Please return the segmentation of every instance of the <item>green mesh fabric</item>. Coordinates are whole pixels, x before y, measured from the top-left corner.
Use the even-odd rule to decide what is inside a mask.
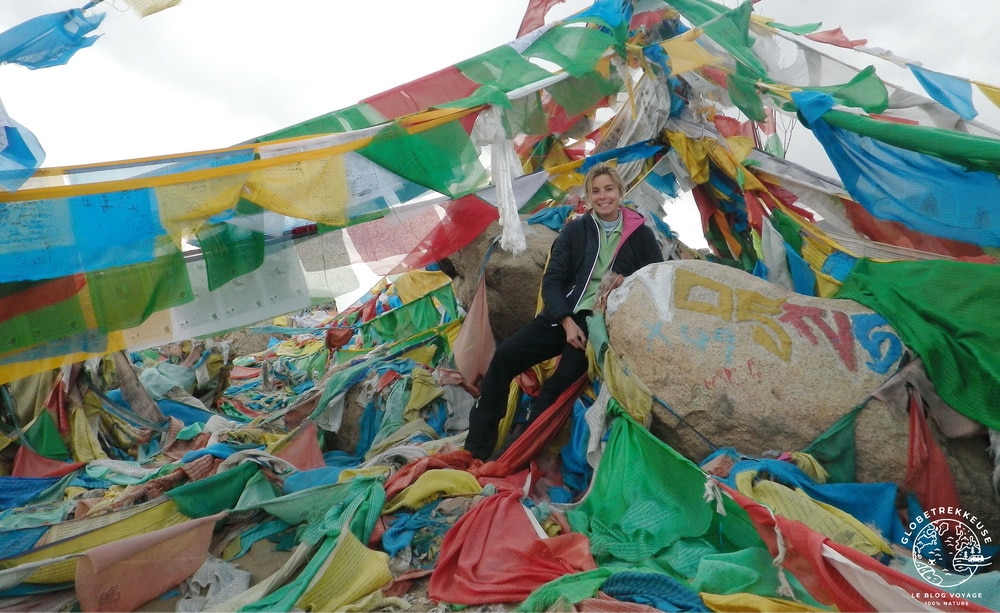
[[[682,538],[673,544],[663,552],[662,558],[668,561],[673,573],[680,577],[695,577],[698,573],[702,559],[709,555],[717,552],[716,548],[709,542],[701,538]]]
[[[385,492],[382,477],[354,477],[348,484],[345,498],[338,503],[327,508],[319,521],[307,523],[301,539],[306,542],[317,542],[324,536],[337,536],[346,525],[362,543],[367,543],[385,503]]]
[[[860,405],[839,419],[818,437],[802,450],[807,453],[812,454],[828,473],[828,481],[836,483],[851,483],[856,482],[856,452],[855,425],[857,416],[865,405]]]
[[[549,77],[550,73],[529,61],[509,45],[502,45],[487,52],[457,63],[455,67],[471,80],[484,85],[488,84],[507,92]]]
[[[452,121],[412,135],[398,125],[388,126],[375,137],[371,144],[359,149],[359,153],[376,164],[410,181],[454,198],[471,192],[487,185],[489,180],[488,173],[479,161],[479,152],[460,122]]]
[[[734,105],[751,119],[758,121],[765,121],[767,117],[761,98],[756,89],[756,78],[750,77],[740,74],[742,66],[738,65],[736,74],[730,74],[727,78],[727,91]]]
[[[733,55],[736,60],[758,78],[766,78],[767,70],[764,64],[751,50],[752,42],[749,31],[750,17],[753,11],[752,3],[745,2],[737,7],[721,14],[713,20],[704,24],[703,29],[706,35]]]
[[[349,492],[349,483],[336,483],[301,490],[275,498],[260,500],[248,500],[234,510],[239,511],[246,511],[256,509],[261,509],[290,525],[298,525],[303,523],[318,522],[329,508],[338,504],[342,504]]]
[[[155,312],[191,302],[195,297],[191,286],[182,252],[170,245],[167,254],[159,256],[151,262],[113,268],[86,273],[99,329],[103,331],[123,330],[139,325]]]
[[[701,562],[698,575],[690,585],[695,592],[701,592],[724,595],[742,593],[749,593],[767,597],[777,597],[780,587],[780,582],[770,554],[765,547],[751,547],[739,551],[707,554]],[[797,600],[811,607],[826,608],[812,597],[797,579],[790,572],[783,573]]]
[[[334,550],[345,527],[362,543],[368,542],[385,502],[385,492],[382,479],[374,477],[356,477],[347,482],[330,487],[323,486],[302,491],[283,498],[295,498],[298,508],[305,502],[313,508],[299,508],[298,516],[308,518],[301,535],[301,543],[320,544],[306,566],[294,580],[284,585],[267,596],[239,610],[242,611],[291,611],[318,572],[323,569]],[[281,502],[280,498],[262,506],[269,511],[278,509]]]
[[[350,528],[361,541],[366,542],[382,508],[385,495],[381,478],[356,476],[349,481],[310,488],[268,500],[249,501],[233,510],[240,511],[261,509],[290,525],[305,524],[302,540],[315,544],[337,527],[345,509],[351,509],[364,503],[362,514],[354,518]]]
[[[197,240],[204,254],[209,290],[213,291],[232,280],[257,269],[263,264],[265,253],[265,236],[258,232],[226,223],[208,225],[197,232]]]
[[[612,575],[626,569],[599,568],[594,570],[563,576],[538,588],[524,601],[519,605],[517,610],[523,612],[561,610],[571,610],[568,606],[564,608],[556,608],[557,603],[565,603],[569,605],[573,605],[587,598],[596,596],[601,585]]]
[[[234,468],[177,487],[166,493],[174,500],[182,513],[192,518],[206,517],[235,507],[248,482],[259,470],[258,464],[246,462]]]
[[[548,118],[542,107],[540,92],[535,92],[511,101],[510,106],[505,112],[505,118],[513,134],[523,134],[531,136],[540,136],[548,133]]]
[[[567,513],[572,528],[590,537],[594,558],[602,568],[642,568],[670,575],[693,586],[710,588],[715,593],[731,593],[737,586],[763,596],[778,597],[779,578],[766,547],[745,511],[717,487],[707,487],[705,483],[714,484],[698,467],[658,439],[625,414],[612,402],[609,408],[616,416],[605,451],[586,499]],[[713,492],[712,501],[705,500],[706,490]],[[802,588],[793,583],[792,587],[808,598]],[[719,499],[724,513],[718,513]],[[738,583],[729,577],[740,577]]]
[[[581,77],[591,72],[601,57],[616,42],[610,34],[597,29],[577,27],[555,27],[546,32],[526,48],[523,55],[549,61],[559,66],[574,77]]]
[[[610,95],[618,92],[619,88],[618,84],[595,73],[590,73],[576,78],[569,78],[552,85],[547,89],[553,98],[564,110],[568,116],[573,117],[586,113],[595,107],[601,100]]]
[[[1000,329],[994,308],[1000,295],[1000,266],[943,260],[908,262],[874,262],[862,257],[855,265],[835,297],[853,299],[882,315],[894,328],[905,345],[913,349],[922,359],[935,389],[945,402],[968,417],[994,429],[1000,429],[1000,417],[993,403],[1000,394],[1000,364],[995,357],[996,348],[1000,345]]]

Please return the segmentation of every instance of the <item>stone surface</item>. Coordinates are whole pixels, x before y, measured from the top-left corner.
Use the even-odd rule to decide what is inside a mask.
[[[795,294],[732,267],[687,259],[649,266],[634,275],[609,297],[607,320],[612,350],[679,418],[654,402],[652,432],[696,463],[712,451],[703,439],[758,457],[769,451],[801,450],[841,417],[869,397],[896,369],[905,349],[896,333],[883,318],[854,301],[822,299]],[[855,423],[859,482],[903,481],[906,473],[908,426],[905,410],[872,399]],[[943,441],[965,509],[975,512],[1000,534],[1000,511],[990,483],[991,465],[986,453],[985,436]]]
[[[497,246],[489,259],[486,270],[486,279],[491,326],[496,337],[502,340],[529,322],[536,314],[542,276],[551,246],[558,233],[544,225],[524,223],[528,216],[522,216],[527,245],[525,252],[514,255]],[[499,222],[494,222],[474,241],[442,262],[442,267],[453,279],[453,287],[460,304],[466,307],[470,304],[477,286],[484,255],[492,242],[501,232]],[[655,232],[656,238],[665,257],[698,257],[695,253],[681,243],[670,240]]]
[[[535,224],[524,224],[527,249],[516,256],[495,246],[486,269],[487,296],[491,326],[496,337],[502,340],[528,323],[535,315],[541,278],[551,245],[558,233],[543,225]],[[499,236],[501,230],[498,222],[494,222],[474,241],[442,262],[442,268],[453,277],[453,287],[459,303],[466,308],[470,305],[478,283],[484,255],[494,239]]]

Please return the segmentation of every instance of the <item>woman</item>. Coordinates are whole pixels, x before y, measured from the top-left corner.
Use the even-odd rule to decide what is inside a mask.
[[[542,386],[540,394],[531,401],[528,413],[529,423],[550,406],[560,394],[587,372],[588,362],[585,352],[587,337],[587,317],[591,315],[601,294],[647,264],[663,261],[662,253],[651,230],[640,213],[620,206],[626,188],[614,167],[601,163],[591,168],[584,181],[584,197],[591,211],[566,224],[554,241],[542,279],[542,310],[528,325],[513,334],[498,346],[482,382],[481,396],[470,415],[470,426],[465,445],[475,458],[486,460],[493,454],[498,438],[498,426],[506,411],[510,383],[517,375],[538,363],[556,356],[561,356],[555,372]]]

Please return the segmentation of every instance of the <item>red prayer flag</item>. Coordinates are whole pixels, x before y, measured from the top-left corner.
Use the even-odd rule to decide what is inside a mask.
[[[565,1],[563,0],[530,0],[527,7],[517,34],[518,39],[527,34],[544,25],[544,21],[545,16],[552,7]]]
[[[391,120],[422,111],[434,106],[467,97],[474,93],[480,85],[464,75],[458,68],[451,66],[361,101],[369,105],[385,118]]]
[[[22,314],[64,301],[79,293],[86,283],[86,275],[79,274],[38,282],[23,282],[3,284],[4,289],[20,288],[20,291],[5,292],[0,297],[0,322],[4,321]]]
[[[424,267],[447,257],[466,246],[482,233],[499,215],[498,209],[475,195],[471,194],[450,202],[445,208],[445,214],[412,250],[389,274],[395,274]]]
[[[47,458],[32,451],[23,445],[16,452],[11,476],[16,477],[46,478],[53,477],[62,477],[85,466],[85,462],[68,462]]]
[[[925,416],[922,398],[916,389],[910,389],[909,421],[909,448],[905,484],[908,489],[913,492],[924,509],[947,507],[960,508],[960,501],[948,461],[931,432]]]
[[[840,27],[834,29],[808,34],[804,37],[819,42],[850,49],[867,44],[867,39],[849,40]]]

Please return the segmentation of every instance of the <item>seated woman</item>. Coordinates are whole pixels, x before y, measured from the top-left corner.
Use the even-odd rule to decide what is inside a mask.
[[[509,337],[498,346],[482,382],[481,396],[470,414],[470,425],[465,445],[475,458],[487,461],[494,452],[498,438],[498,426],[506,412],[510,384],[514,377],[536,364],[559,355],[558,367],[542,386],[540,394],[531,401],[528,413],[528,423],[536,418],[588,370],[588,361],[585,352],[587,337],[587,317],[592,314],[604,280],[604,288],[616,287],[622,279],[648,264],[663,261],[662,253],[652,231],[640,213],[620,206],[626,188],[614,167],[601,163],[590,169],[584,183],[584,197],[591,211],[566,224],[553,243],[541,283],[542,309],[532,321]]]

